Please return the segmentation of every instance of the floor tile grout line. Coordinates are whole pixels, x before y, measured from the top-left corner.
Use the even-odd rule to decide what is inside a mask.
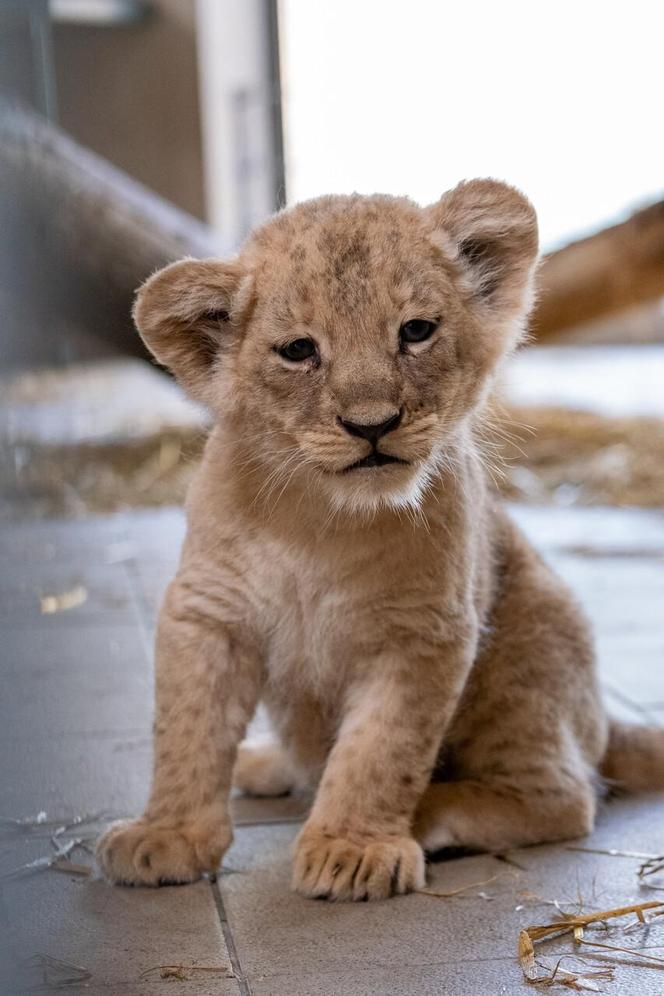
[[[241,996],[251,996],[251,989],[243,971],[235,942],[226,913],[218,882],[210,883],[214,902],[223,936],[225,941],[234,975],[237,981]],[[133,593],[142,637],[146,652],[150,658],[152,651],[152,635],[148,621],[150,617],[150,608],[143,586],[137,561],[133,558],[125,562],[125,568]],[[295,822],[290,819],[286,822]]]
[[[240,996],[252,996],[251,989],[241,965],[237,949],[225,908],[218,879],[210,884],[219,921],[228,952],[233,972],[238,984]]]
[[[246,821],[235,818],[233,824],[235,828],[240,829],[270,826],[276,826],[297,825],[306,821],[308,813],[297,816],[279,818],[281,817],[267,817],[263,819],[257,818]]]

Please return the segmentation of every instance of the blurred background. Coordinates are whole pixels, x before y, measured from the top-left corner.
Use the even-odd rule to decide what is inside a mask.
[[[390,192],[428,203],[462,178],[491,175],[508,180],[528,193],[539,212],[544,260],[530,342],[507,368],[486,440],[498,487],[510,497],[538,504],[664,505],[664,143],[661,130],[661,43],[664,7],[654,2],[598,2],[437,4],[426,0],[336,0],[334,5],[278,0],[0,0],[0,305],[2,316],[0,403],[0,517],[73,517],[181,501],[206,433],[206,419],[148,359],[129,319],[133,290],[151,271],[175,257],[231,253],[255,224],[283,205],[326,192]]]
[[[147,355],[129,317],[135,289],[153,270],[176,258],[234,253],[250,228],[287,203],[329,192],[389,192],[429,203],[463,178],[492,175],[518,185],[532,198],[541,220],[543,259],[528,343],[509,361],[492,402],[483,440],[491,474],[518,523],[577,593],[595,625],[603,691],[612,713],[630,721],[664,724],[664,156],[661,53],[664,3],[563,0],[448,3],[418,0],[0,0],[0,674],[0,993],[147,993],[186,979],[196,993],[412,992],[519,992],[526,990],[515,955],[519,924],[536,921],[537,901],[625,905],[637,882],[628,860],[661,852],[662,803],[648,798],[605,807],[593,857],[563,848],[515,864],[496,894],[489,931],[465,927],[486,922],[494,888],[443,903],[416,896],[368,918],[289,897],[284,853],[309,802],[298,797],[232,800],[237,844],[217,880],[182,889],[112,890],[94,876],[93,840],[110,819],[141,813],[150,786],[153,651],[156,610],[176,566],[185,524],[181,505],[208,432],[208,418]],[[448,896],[494,881],[480,856],[432,871]],[[619,976],[614,992],[642,993],[642,974]]]

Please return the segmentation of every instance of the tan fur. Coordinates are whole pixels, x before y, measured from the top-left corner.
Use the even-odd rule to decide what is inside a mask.
[[[227,807],[238,746],[260,698],[269,709],[278,744],[240,751],[235,780],[248,792],[282,793],[295,784],[318,783],[316,801],[296,844],[292,886],[307,896],[372,900],[423,886],[424,851],[450,845],[497,849],[581,835],[594,824],[596,775],[606,750],[608,730],[597,687],[591,639],[584,619],[571,596],[502,512],[488,492],[476,430],[495,368],[518,340],[530,302],[537,247],[536,219],[529,201],[507,185],[487,180],[462,184],[428,209],[392,197],[325,197],[282,212],[257,231],[232,262],[186,260],[151,277],[137,297],[135,320],[151,351],[218,417],[188,501],[188,532],[179,569],[161,610],[156,649],[155,769],[151,798],[140,821],[113,827],[98,845],[99,862],[110,881],[133,883],[191,880],[216,867],[232,836]],[[381,422],[401,411],[401,423],[379,440],[378,449],[408,462],[345,471],[370,452],[370,443],[345,430],[339,419],[361,424]],[[440,322],[429,340],[400,347],[399,328],[413,318]],[[307,336],[315,341],[319,356],[300,363],[285,360],[276,349]]]
[[[611,724],[609,742],[601,770],[602,774],[609,784],[634,792],[653,790],[664,791],[664,728],[658,727],[640,726],[613,721]]]

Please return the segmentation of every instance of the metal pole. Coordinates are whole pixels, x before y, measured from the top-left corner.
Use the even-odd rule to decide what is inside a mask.
[[[267,29],[268,49],[269,82],[271,99],[270,106],[272,122],[275,195],[275,208],[280,209],[285,205],[287,197],[285,168],[284,140],[282,106],[281,75],[279,33],[278,0],[265,0]]]

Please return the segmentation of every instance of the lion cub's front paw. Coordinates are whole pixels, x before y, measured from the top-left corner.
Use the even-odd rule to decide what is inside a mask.
[[[299,836],[296,845],[292,881],[292,887],[303,895],[312,898],[325,898],[335,900],[376,900],[422,888],[425,882],[425,865],[423,851],[413,838],[401,837],[362,841],[339,838],[305,826]]]
[[[232,841],[232,831],[228,823],[218,822],[214,826],[193,824],[176,827],[140,819],[136,821],[116,823],[107,830],[97,843],[96,857],[103,874],[110,882],[118,884],[157,886],[161,884],[175,884],[196,881],[206,871],[212,872],[217,869],[224,853]]]

